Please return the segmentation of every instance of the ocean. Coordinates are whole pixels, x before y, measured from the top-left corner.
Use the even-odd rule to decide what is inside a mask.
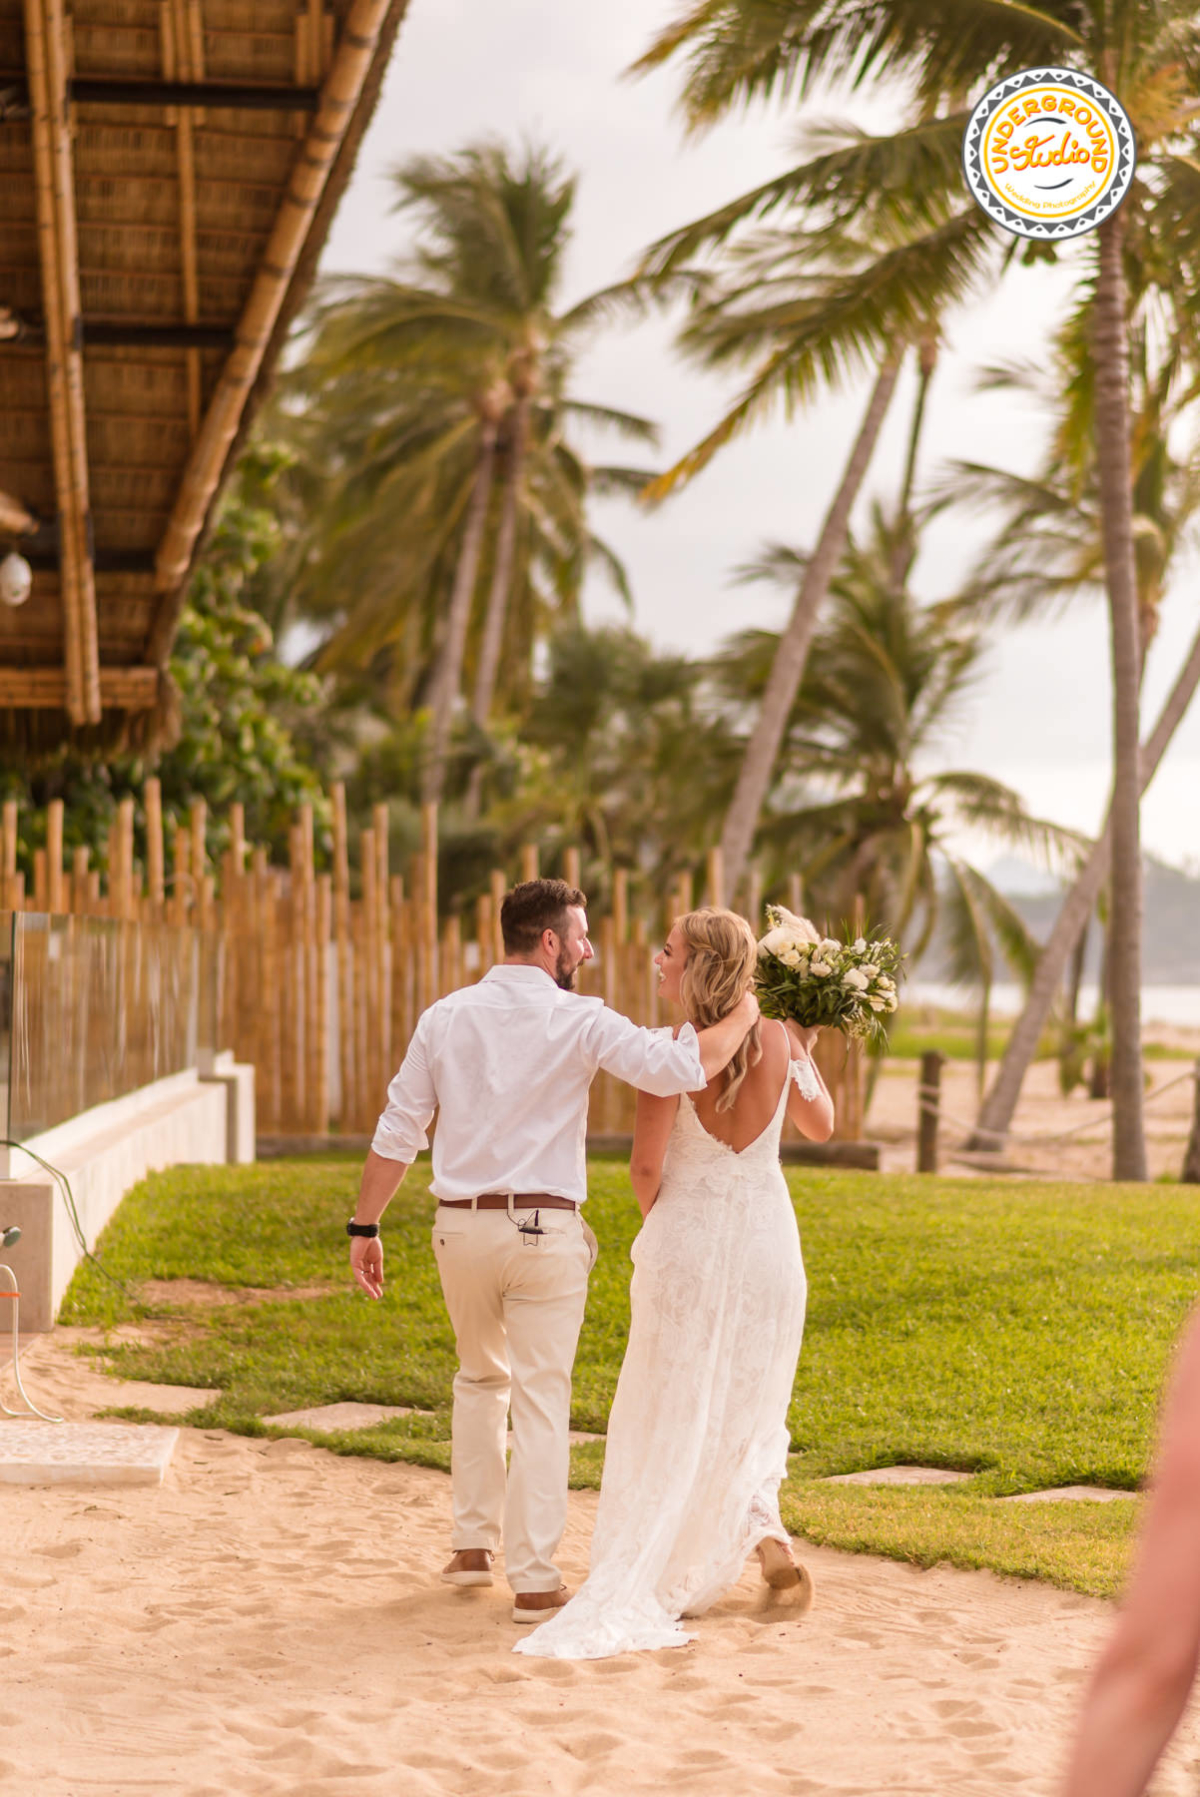
[[[1172,1025],[1177,1027],[1200,1029],[1200,985],[1165,986],[1149,985],[1142,988],[1142,1022]],[[906,983],[903,989],[904,1001],[909,1004],[926,1004],[971,1014],[977,1002],[969,989],[944,983],[918,980]],[[993,1013],[998,1016],[1016,1016],[1022,1007],[1022,990],[1018,984],[998,983],[992,988],[991,1001]],[[1085,983],[1081,989],[1080,1016],[1085,1020],[1094,1013],[1098,987]]]

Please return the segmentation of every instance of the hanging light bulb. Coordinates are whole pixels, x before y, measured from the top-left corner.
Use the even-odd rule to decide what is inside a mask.
[[[0,601],[10,607],[19,607],[28,599],[32,585],[32,570],[27,560],[13,549],[0,562]]]

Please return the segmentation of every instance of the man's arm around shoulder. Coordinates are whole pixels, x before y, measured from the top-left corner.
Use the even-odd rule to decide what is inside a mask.
[[[748,992],[726,1019],[699,1032],[688,1022],[674,1038],[662,1032],[640,1027],[607,1007],[599,1007],[589,1025],[589,1037],[597,1065],[640,1090],[663,1097],[701,1089],[727,1065],[758,1016],[757,998]]]

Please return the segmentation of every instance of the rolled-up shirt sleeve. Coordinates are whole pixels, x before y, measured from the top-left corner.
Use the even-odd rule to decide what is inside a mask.
[[[389,1084],[387,1104],[379,1119],[371,1145],[374,1152],[384,1158],[411,1164],[419,1151],[429,1146],[427,1131],[437,1105],[437,1096],[429,1068],[421,1023],[423,1019],[418,1022],[402,1065]]]
[[[601,1008],[589,1030],[590,1044],[598,1066],[638,1089],[657,1096],[670,1096],[704,1089],[707,1083],[701,1061],[697,1034],[691,1023],[684,1023],[677,1038],[669,1029],[651,1029],[638,1026],[607,1007]]]

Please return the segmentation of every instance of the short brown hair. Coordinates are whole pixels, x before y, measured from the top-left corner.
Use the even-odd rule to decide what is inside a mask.
[[[552,929],[562,936],[565,930],[565,912],[572,906],[586,909],[587,900],[583,892],[560,879],[538,879],[519,883],[506,894],[501,907],[500,920],[505,951],[509,954],[531,954],[537,949],[543,930]]]

